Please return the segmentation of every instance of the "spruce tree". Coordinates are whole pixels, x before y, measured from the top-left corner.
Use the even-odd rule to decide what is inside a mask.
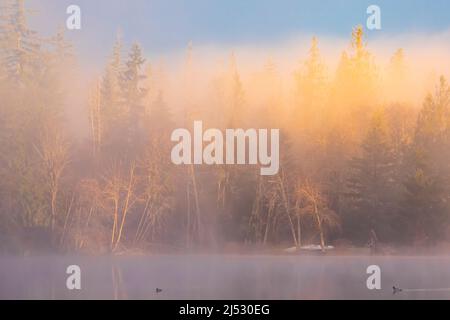
[[[348,222],[349,226],[356,234],[361,241],[365,241],[369,236],[371,230],[374,230],[381,240],[385,240],[393,236],[393,230],[390,229],[390,223],[393,219],[396,211],[393,200],[394,180],[393,166],[394,162],[392,151],[388,140],[386,123],[384,112],[380,111],[374,115],[369,129],[361,145],[361,151],[359,156],[352,159],[351,164],[351,173],[347,182],[349,201],[349,212],[350,214]]]
[[[125,150],[132,151],[138,150],[139,145],[143,143],[145,107],[144,98],[147,94],[147,89],[143,88],[142,82],[146,77],[143,72],[143,68],[145,61],[142,55],[141,47],[137,44],[133,44],[127,61],[126,61],[123,72],[121,74],[120,82],[122,101],[126,115],[125,122],[125,132],[123,133],[125,138],[124,144]]]
[[[450,154],[450,87],[442,76],[435,94],[427,96],[419,116],[414,140],[408,161],[409,174],[405,182],[405,195],[402,212],[407,230],[407,239],[431,243],[439,240],[443,237],[449,222],[449,209],[450,191],[448,185],[450,177],[450,166],[448,162]]]

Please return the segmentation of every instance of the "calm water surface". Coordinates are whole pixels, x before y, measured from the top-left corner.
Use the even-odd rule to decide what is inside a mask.
[[[0,299],[251,299],[450,299],[450,257],[446,256],[420,257],[366,257],[344,256],[275,256],[233,255],[160,255],[158,256],[108,257],[0,257]],[[82,273],[82,291],[69,291],[66,287],[66,268],[70,265],[79,265]],[[366,286],[366,267],[376,264],[380,266],[382,273],[382,290],[369,291]],[[403,288],[416,289],[428,289],[423,291],[405,292],[393,296],[392,289],[393,285]],[[164,290],[160,294],[155,293],[156,287]],[[437,291],[446,287],[449,291]]]

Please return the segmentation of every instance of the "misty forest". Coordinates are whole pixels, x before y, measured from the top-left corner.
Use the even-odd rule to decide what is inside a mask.
[[[450,87],[444,70],[436,70],[435,76],[421,75],[422,88],[411,84],[418,78],[417,63],[408,63],[408,51],[401,48],[389,53],[388,63],[380,63],[371,48],[363,27],[355,25],[334,66],[323,52],[321,38],[312,37],[307,55],[299,55],[285,76],[279,69],[278,61],[268,56],[257,70],[247,71],[236,51],[223,52],[220,63],[206,71],[201,68],[201,55],[194,44],[187,44],[182,58],[171,68],[148,57],[138,43],[126,45],[119,33],[111,36],[110,55],[104,59],[100,74],[89,74],[81,68],[75,46],[68,41],[63,27],[48,37],[35,32],[27,21],[29,14],[23,0],[2,0],[0,23],[0,253],[53,252],[76,252],[92,254],[165,251],[267,249],[297,247],[314,244],[339,248],[364,247],[375,241],[386,246],[429,247],[450,241]],[[276,176],[260,176],[259,166],[230,166],[174,165],[171,161],[171,132],[177,128],[190,128],[197,119],[209,128],[280,128],[280,170]],[[82,118],[83,125],[73,130],[72,117]]]

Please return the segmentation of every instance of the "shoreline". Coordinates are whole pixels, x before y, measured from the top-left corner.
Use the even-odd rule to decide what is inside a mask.
[[[18,253],[0,253],[0,258],[21,257],[27,258],[30,257],[71,257],[75,256],[84,257],[118,257],[145,257],[168,256],[242,256],[305,257],[407,257],[450,257],[450,244],[431,247],[410,247],[404,246],[400,247],[388,246],[382,247],[376,252],[371,252],[370,248],[362,247],[339,247],[323,252],[319,250],[299,250],[286,252],[286,249],[293,249],[280,247],[274,248],[241,248],[237,250],[231,250],[224,248],[219,250],[202,248],[192,249],[184,249],[180,248],[168,250],[164,249],[149,250],[137,249],[125,250],[114,252],[91,252],[87,251],[71,252],[60,252],[49,250],[31,250]]]

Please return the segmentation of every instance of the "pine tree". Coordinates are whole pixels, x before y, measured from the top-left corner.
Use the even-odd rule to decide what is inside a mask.
[[[394,54],[391,58],[388,66],[387,73],[387,78],[385,81],[385,87],[386,95],[391,99],[396,102],[402,102],[409,97],[410,80],[407,66],[406,61],[404,50],[400,48]]]
[[[8,77],[14,81],[23,83],[27,81],[32,81],[36,79],[37,73],[44,66],[41,48],[42,44],[35,31],[31,30],[28,26],[26,17],[27,11],[24,4],[24,0],[12,0],[5,3],[4,8],[5,12],[6,22],[1,29],[1,37],[5,45],[2,50],[2,57],[1,62],[8,74]]]
[[[121,76],[122,72],[122,41],[119,34],[118,35],[114,46],[112,55],[106,69],[104,77],[103,76],[102,93],[105,110],[107,110],[107,116],[110,117],[118,116],[120,113],[119,109],[121,100],[120,85]]]
[[[142,52],[140,46],[137,44],[133,44],[120,79],[120,84],[122,97],[122,101],[126,115],[126,132],[124,133],[126,137],[125,145],[127,149],[138,150],[139,145],[143,143],[143,136],[145,109],[144,99],[147,94],[147,89],[142,87],[142,82],[146,77],[143,73],[143,68],[145,60],[142,56]]]
[[[434,242],[442,238],[449,223],[449,209],[450,191],[448,185],[450,178],[450,167],[448,161],[450,153],[450,88],[443,76],[434,96],[428,95],[419,116],[414,140],[408,161],[409,169],[409,174],[405,182],[406,191],[403,209],[403,215],[407,231],[406,233],[407,239],[419,240],[429,242]]]
[[[373,60],[373,56],[368,49],[364,37],[364,31],[362,26],[357,26],[352,33],[352,38],[349,52],[344,52],[339,63],[334,86],[334,98],[337,103],[341,103],[349,112],[365,108],[359,112],[366,116],[368,107],[375,105],[377,97],[376,93],[377,79],[377,70]]]
[[[63,134],[62,106],[64,105],[61,74],[58,60],[62,58],[63,40],[59,37],[57,46],[51,46],[51,42],[42,40],[38,34],[29,28],[26,17],[29,12],[25,7],[23,0],[1,1],[3,15],[0,24],[0,63],[8,84],[8,90],[12,94],[2,95],[3,108],[7,111],[3,119],[7,125],[1,127],[6,139],[1,142],[3,155],[1,161],[5,166],[7,174],[3,178],[8,179],[8,201],[11,206],[8,210],[19,227],[51,227],[54,232],[58,212],[60,184],[63,170],[57,169],[60,156],[57,152],[65,153],[59,139]]]
[[[74,49],[72,44],[66,40],[65,32],[63,27],[60,27],[54,37],[50,41],[53,48],[52,52],[51,57],[53,61],[53,65],[54,69],[58,72],[58,77],[62,79],[62,74],[67,72],[74,66],[75,62],[75,56]]]
[[[406,75],[406,67],[404,50],[401,48],[395,52],[390,61],[389,68],[390,74],[389,78],[391,78],[397,81],[403,81]]]
[[[309,112],[305,112],[305,114],[309,119],[308,115],[312,113],[317,113],[321,110],[315,110],[322,104],[325,97],[326,73],[326,68],[323,62],[318,45],[318,40],[314,37],[312,40],[311,46],[308,57],[304,64],[303,68],[296,74],[297,85],[297,89],[299,97],[299,109],[314,109]]]
[[[141,47],[137,44],[133,44],[129,56],[129,58],[125,65],[125,69],[122,74],[122,88],[124,100],[125,104],[128,106],[130,113],[141,113],[143,109],[142,108],[142,100],[146,93],[146,90],[141,87],[141,81],[146,77],[142,74],[142,70],[145,60],[142,56]]]
[[[372,54],[367,50],[367,45],[364,40],[364,31],[362,26],[357,26],[352,33],[352,39],[351,43],[352,53],[350,57],[354,73],[356,75],[362,78],[367,77],[370,81],[373,74]]]
[[[100,104],[99,108],[101,112],[99,114],[100,120],[102,124],[102,136],[100,137],[105,147],[111,152],[117,141],[121,140],[125,127],[127,113],[125,111],[121,89],[121,78],[123,70],[122,57],[122,42],[120,34],[118,34],[115,42],[111,56],[107,65],[102,79],[99,100]]]
[[[137,121],[144,112],[143,102],[142,101],[146,94],[146,89],[141,87],[141,81],[145,79],[145,75],[142,74],[142,70],[145,60],[142,56],[141,47],[137,44],[132,45],[132,46],[129,58],[125,65],[125,69],[122,74],[121,80],[121,84],[124,103],[126,106],[132,120]]]
[[[381,239],[385,240],[394,235],[392,230],[390,230],[391,223],[395,217],[396,212],[393,200],[394,183],[393,162],[394,161],[387,134],[387,128],[385,116],[383,111],[379,111],[374,115],[368,132],[361,145],[361,155],[352,159],[351,174],[347,182],[349,202],[349,227],[354,230],[360,240],[366,240],[373,229]]]
[[[308,57],[301,68],[296,74],[296,103],[291,125],[294,133],[297,137],[295,145],[299,152],[305,152],[305,150],[310,150],[315,147],[313,145],[316,141],[315,136],[322,134],[325,129],[323,125],[327,115],[325,108],[326,98],[327,98],[326,67],[322,59],[318,44],[318,39],[313,37]],[[313,155],[311,150],[308,155]]]

